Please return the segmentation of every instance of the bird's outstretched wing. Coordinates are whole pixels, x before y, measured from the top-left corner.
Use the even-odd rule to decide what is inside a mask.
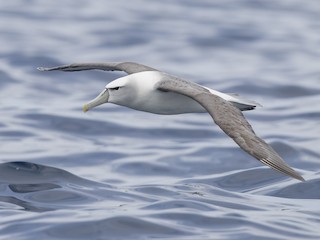
[[[232,105],[232,104],[217,96],[212,94],[206,89],[197,84],[164,74],[163,80],[158,83],[157,89],[161,91],[169,91],[178,93],[189,97],[195,100],[205,108],[211,116],[216,124],[230,137],[246,152],[264,164],[280,172],[288,175],[299,180],[304,181],[303,177],[285,163],[283,159],[276,153],[274,149],[263,140],[256,135],[251,126],[245,118],[241,111]]]
[[[123,71],[127,73],[127,74],[131,74],[146,71],[159,71],[155,69],[144,65],[133,62],[106,62],[104,63],[74,63],[69,65],[65,65],[54,67],[47,68],[45,67],[38,67],[37,69],[40,71],[53,71],[57,70],[62,71],[77,71],[90,70],[97,69],[107,71]]]

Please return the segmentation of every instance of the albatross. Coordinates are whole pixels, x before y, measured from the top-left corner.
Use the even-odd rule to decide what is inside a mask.
[[[125,71],[128,75],[117,79],[107,84],[101,93],[94,99],[83,106],[83,111],[86,112],[91,109],[105,103],[112,103],[138,110],[158,114],[172,114],[195,113],[208,112],[211,116],[214,122],[247,153],[259,161],[275,170],[304,182],[304,178],[287,164],[270,145],[256,135],[253,129],[242,113],[242,111],[252,110],[256,108],[259,104],[254,101],[248,100],[237,95],[223,93],[177,77],[158,70],[154,68],[133,62],[106,62],[104,63],[77,63],[49,68],[39,67],[38,70],[43,71],[64,71],[68,72],[97,69],[107,71]]]

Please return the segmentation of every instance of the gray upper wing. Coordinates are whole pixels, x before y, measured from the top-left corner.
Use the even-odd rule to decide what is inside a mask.
[[[43,71],[53,71],[57,70],[62,71],[77,71],[90,70],[97,69],[107,71],[123,71],[127,73],[127,74],[131,74],[146,71],[159,71],[155,69],[144,65],[133,62],[106,62],[104,63],[76,63],[68,65],[64,65],[60,66],[47,68],[43,67],[39,67],[38,70]]]
[[[212,94],[206,89],[202,88],[200,85],[167,75],[166,74],[162,81],[158,84],[157,89],[163,91],[171,91],[185,95],[195,100],[205,108],[211,116],[216,124],[230,137],[245,151],[252,156],[264,164],[276,170],[299,180],[304,181],[304,179],[294,170],[286,164],[282,158],[277,154],[273,148],[255,134],[251,126],[247,121],[241,111],[228,102],[221,98]]]

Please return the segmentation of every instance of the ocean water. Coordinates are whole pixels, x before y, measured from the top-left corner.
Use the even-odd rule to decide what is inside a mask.
[[[0,4],[0,205],[0,239],[243,239],[320,239],[320,207],[320,64],[320,5],[318,0],[301,1],[291,0],[273,1],[240,0],[196,1],[190,0],[138,1],[91,1],[87,0],[71,1],[9,0]],[[245,113],[257,134],[273,146],[280,155],[306,179],[304,183],[287,177],[264,166],[238,148],[212,121],[208,114],[192,114],[165,116],[139,112],[111,104],[104,105],[85,114],[81,110],[83,104],[96,96],[108,82],[125,74],[118,72],[87,71],[70,73],[58,72],[40,72],[35,69],[40,66],[51,66],[80,62],[100,62],[104,61],[135,61],[227,93],[237,93],[261,103],[264,107]]]

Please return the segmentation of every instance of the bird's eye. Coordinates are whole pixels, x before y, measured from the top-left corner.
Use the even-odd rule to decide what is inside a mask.
[[[117,87],[113,88],[110,88],[110,90],[119,90],[120,88],[121,87]]]

